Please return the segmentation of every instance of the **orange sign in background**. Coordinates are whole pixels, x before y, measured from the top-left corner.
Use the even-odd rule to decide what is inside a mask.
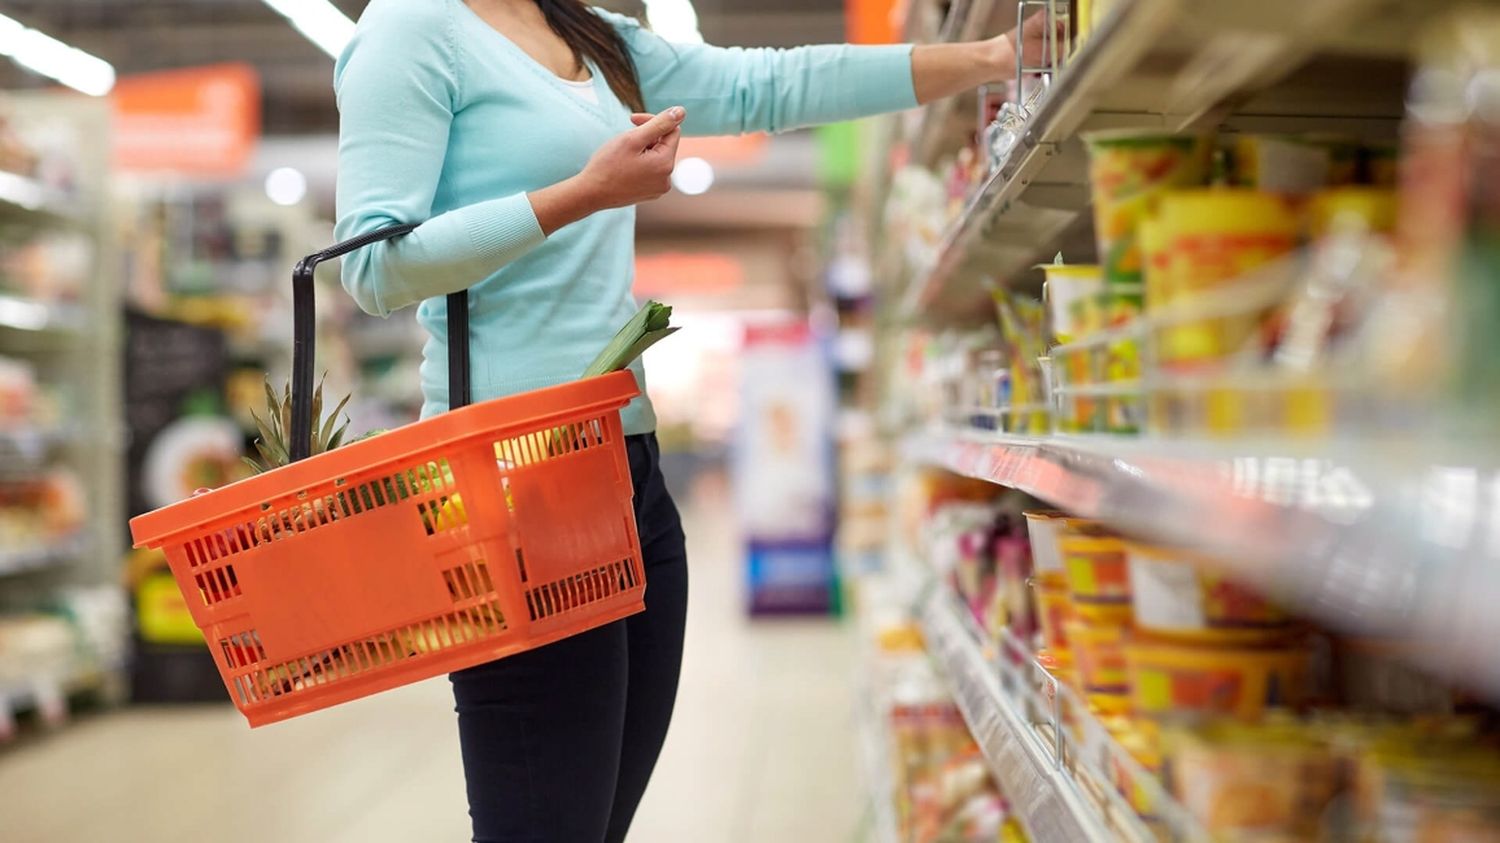
[[[904,15],[906,7],[915,0],[846,0],[846,21],[848,42],[858,44],[890,44],[900,40],[900,20]]]
[[[746,281],[746,271],[743,263],[730,255],[710,252],[662,252],[637,255],[635,268],[634,295],[641,297],[664,297],[675,294],[704,295],[716,295],[730,293],[742,287]]]
[[[113,149],[115,167],[126,173],[169,173],[229,179],[243,175],[251,160],[261,132],[261,89],[259,75],[251,64],[231,63],[121,77],[111,95],[114,115]]]

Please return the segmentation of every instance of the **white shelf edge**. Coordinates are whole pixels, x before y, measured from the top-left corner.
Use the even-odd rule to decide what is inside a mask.
[[[1080,516],[1106,521],[1130,533],[1207,555],[1230,575],[1333,628],[1359,635],[1395,636],[1413,645],[1424,671],[1500,699],[1500,668],[1482,642],[1500,641],[1500,614],[1487,607],[1500,592],[1500,472],[1401,453],[1403,442],[1264,442],[1194,443],[1112,437],[1022,437],[950,429],[915,436],[906,443],[909,459],[1024,492]]]

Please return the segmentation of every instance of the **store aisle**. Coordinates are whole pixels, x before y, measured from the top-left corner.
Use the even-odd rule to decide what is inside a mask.
[[[52,738],[0,754],[0,838],[9,843],[166,843],[460,841],[469,838],[447,680],[438,680],[306,719],[252,733],[228,707],[129,710],[78,724]],[[709,476],[686,508],[693,566],[692,603],[684,679],[676,719],[656,777],[644,800],[631,840],[646,843],[731,843],[847,841],[853,839],[860,813],[851,721],[851,643],[846,630],[827,622],[749,624],[740,611],[740,565],[722,484]]]

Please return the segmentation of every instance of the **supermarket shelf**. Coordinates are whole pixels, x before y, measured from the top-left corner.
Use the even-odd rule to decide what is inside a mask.
[[[919,268],[901,303],[903,315],[912,320],[971,319],[982,313],[986,287],[995,277],[1007,281],[1054,252],[1068,235],[1085,226],[1089,199],[1086,152],[1077,136],[1086,130],[1120,128],[1179,130],[1222,124],[1243,131],[1332,131],[1375,140],[1394,139],[1407,83],[1404,61],[1415,26],[1455,0],[1406,5],[1373,0],[1264,0],[1249,5],[1241,0],[1135,0],[1118,6],[1051,85],[1007,161],[982,185],[944,239],[931,266]]]
[[[1476,464],[1476,457],[1494,450],[1412,437],[1328,442],[1201,442],[1102,437],[1017,438],[985,432],[940,430],[911,438],[907,454],[916,461],[1020,490],[1079,515],[1108,521],[1135,535],[1208,554],[1234,576],[1330,626],[1356,634],[1390,637],[1409,644],[1426,670],[1500,700],[1500,667],[1487,644],[1500,639],[1500,614],[1492,610],[1500,588],[1500,465]]]
[[[16,220],[26,220],[41,224],[51,224],[73,221],[76,216],[63,194],[29,177],[12,172],[0,170],[0,217]]]
[[[1050,751],[1001,687],[998,670],[970,627],[961,604],[945,588],[933,588],[921,606],[921,624],[928,648],[950,685],[962,713],[982,751],[995,778],[1033,841],[1114,841],[1118,839],[1077,783],[1065,772],[1056,753]]]
[[[52,304],[21,297],[0,293],[0,334],[8,330],[41,333],[80,333],[86,328],[86,321],[81,308],[72,305]]]
[[[10,576],[30,572],[64,564],[78,558],[86,552],[88,542],[81,536],[72,536],[44,545],[26,548],[12,548],[0,549],[0,577]]]
[[[16,735],[15,715],[25,712],[35,711],[50,725],[58,725],[68,718],[69,697],[107,688],[111,674],[120,674],[124,665],[100,665],[93,662],[81,661],[73,664],[61,665],[23,680],[0,680],[0,744]]]
[[[44,464],[48,456],[58,447],[76,440],[79,436],[74,429],[65,427],[51,428],[23,428],[11,430],[0,430],[0,479],[17,472],[34,472]]]

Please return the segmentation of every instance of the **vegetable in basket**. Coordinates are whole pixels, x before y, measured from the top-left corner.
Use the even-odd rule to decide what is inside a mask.
[[[625,369],[651,347],[679,330],[669,325],[673,307],[649,300],[618,332],[582,374],[583,378],[599,376]],[[251,411],[261,435],[254,443],[262,459],[244,458],[244,462],[259,475],[290,463],[291,411],[291,392],[289,382],[279,397],[268,378],[265,385],[267,404],[265,420]],[[337,424],[337,419],[351,398],[346,394],[326,420],[322,418],[323,384],[320,380],[312,398],[313,436],[311,452],[314,456],[341,447],[349,424],[347,415],[342,425]],[[363,441],[386,431],[375,429],[352,441]],[[555,431],[554,446],[562,431]]]
[[[652,346],[679,330],[669,325],[672,307],[649,300],[617,333],[583,373],[584,379],[625,369]],[[259,475],[290,463],[291,411],[291,393],[289,383],[279,396],[268,380],[265,384],[267,403],[265,419],[252,413],[261,435],[254,444],[262,459],[244,458],[245,462]],[[326,419],[322,417],[324,383],[320,380],[312,398],[313,436],[311,454],[315,456],[340,447],[344,441],[349,422],[347,416],[341,425],[337,420],[351,398],[347,394]],[[429,529],[440,531],[467,524],[467,515],[460,494],[440,499],[437,509],[422,513]],[[295,532],[296,524],[305,517],[303,511],[294,511],[291,525],[270,524],[265,518],[256,528],[264,540],[272,540]],[[550,432],[547,449],[549,456],[562,453],[565,429],[559,428]],[[320,501],[313,501],[311,515],[338,518],[330,503],[326,515]],[[413,476],[412,494],[429,491],[428,482]],[[370,431],[355,441],[363,441],[385,431]],[[450,486],[453,478],[444,465],[442,469]],[[501,453],[497,444],[497,458],[506,459],[512,455]]]

